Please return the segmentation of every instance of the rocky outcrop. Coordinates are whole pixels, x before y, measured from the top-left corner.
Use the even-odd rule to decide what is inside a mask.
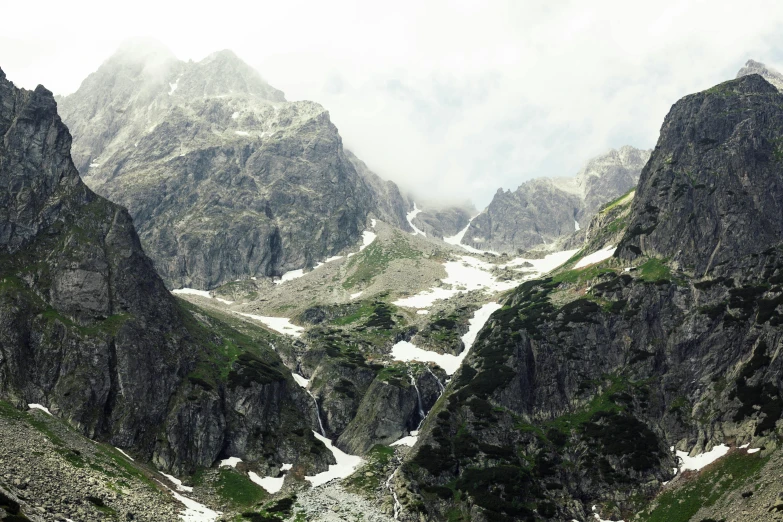
[[[84,81],[78,91],[60,100],[63,118],[75,134],[74,159],[87,184],[97,193],[129,208],[145,249],[169,287],[213,288],[223,283],[255,276],[278,276],[287,271],[309,267],[359,242],[371,214],[405,227],[403,201],[394,185],[359,173],[343,149],[342,141],[325,108],[313,102],[286,102],[281,92],[269,86],[257,73],[229,51],[218,52],[197,63],[177,61],[167,50],[152,46],[122,48]]]
[[[620,196],[635,186],[642,168],[649,157],[650,152],[626,146],[593,159],[573,178],[539,178],[524,183],[514,192],[499,189],[489,206],[472,221],[461,243],[478,249],[518,254],[538,245],[552,243],[570,234],[587,223],[603,204]]]
[[[673,264],[694,275],[701,276],[713,268],[761,250],[780,241],[783,236],[783,183],[779,175],[783,152],[783,96],[758,74],[727,82],[702,92],[685,97],[673,106],[663,125],[657,147],[641,176],[637,195],[632,204],[632,216],[618,254],[629,261],[639,256],[670,258]]]
[[[403,196],[395,183],[383,179],[369,169],[366,164],[350,151],[345,149],[345,155],[355,169],[358,174],[371,189],[373,213],[376,217],[389,224],[408,232],[413,232],[405,216],[413,205]]]
[[[743,67],[737,73],[736,78],[740,78],[744,76],[748,76],[753,74],[757,74],[763,77],[767,81],[779,90],[783,90],[783,75],[776,70],[767,66],[764,64],[751,59],[749,59]]]
[[[90,191],[83,183],[69,156],[71,136],[59,117],[53,95],[40,85],[34,92],[17,89],[0,70],[0,288],[0,397],[21,408],[32,402],[42,404],[86,436],[118,446],[168,471],[191,472],[198,466],[209,466],[228,451],[264,468],[299,457],[310,469],[324,469],[332,457],[312,436],[303,412],[309,412],[309,403],[267,341],[248,338],[171,296],[145,255],[127,211]]]
[[[783,188],[775,177],[775,144],[780,135],[781,95],[758,75],[741,78],[688,97],[675,104],[664,122],[657,147],[642,174],[618,256],[586,270],[564,270],[546,279],[527,282],[516,289],[482,329],[473,348],[422,429],[419,440],[401,468],[407,491],[407,510],[433,519],[508,520],[584,520],[599,512],[602,518],[631,518],[672,478],[675,460],[670,448],[697,453],[721,443],[775,447],[783,408],[782,360],[775,355],[781,348],[783,254],[780,200]],[[619,220],[629,203],[621,201],[604,210]]]
[[[467,227],[471,219],[476,213],[475,209],[472,204],[466,203],[460,205],[444,206],[427,202],[421,204],[421,212],[416,215],[412,221],[414,225],[430,237],[441,238],[449,238],[454,236]]]

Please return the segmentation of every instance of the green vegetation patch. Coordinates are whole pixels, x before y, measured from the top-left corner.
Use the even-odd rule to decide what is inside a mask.
[[[655,499],[654,507],[642,512],[639,519],[643,522],[688,522],[703,507],[713,506],[722,497],[726,494],[744,487],[750,487],[751,479],[755,477],[769,459],[758,454],[748,454],[737,452],[725,456],[709,467],[703,470],[695,477],[688,480],[680,487],[664,492]]]
[[[246,474],[238,472],[231,468],[224,467],[220,469],[218,479],[215,484],[216,492],[226,501],[236,508],[246,508],[255,506],[268,498],[268,494],[264,489],[252,482]]]
[[[422,253],[411,248],[408,242],[401,232],[394,230],[394,236],[389,243],[376,240],[364,250],[353,257],[347,266],[354,269],[352,274],[343,283],[343,288],[350,289],[361,284],[368,284],[376,277],[388,269],[390,262],[396,259],[418,259],[422,257]]]

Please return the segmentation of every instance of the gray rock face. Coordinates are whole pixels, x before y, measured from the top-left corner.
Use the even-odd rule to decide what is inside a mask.
[[[365,183],[370,187],[373,199],[373,213],[377,218],[408,232],[413,232],[405,216],[413,205],[402,194],[395,183],[384,180],[369,169],[365,163],[348,150],[345,150],[345,155]]]
[[[489,206],[473,220],[462,242],[477,249],[511,253],[521,253],[537,245],[550,243],[577,230],[575,222],[584,227],[603,204],[623,194],[635,186],[642,168],[649,157],[650,152],[626,146],[593,159],[574,178],[536,179],[524,183],[514,192],[499,189]]]
[[[455,236],[469,224],[470,220],[476,213],[475,208],[470,204],[465,204],[457,206],[446,206],[446,207],[424,203],[420,205],[422,210],[413,220],[414,225],[422,231],[426,233],[428,237],[445,238]]]
[[[163,469],[179,473],[210,465],[227,451],[265,466],[299,457],[312,469],[323,469],[332,457],[312,436],[308,422],[309,404],[271,347],[263,341],[250,341],[231,329],[178,302],[169,293],[140,246],[129,212],[93,193],[82,183],[69,155],[71,136],[59,117],[52,94],[40,86],[33,92],[15,88],[0,70],[0,299],[0,396],[17,406],[41,403],[85,435],[129,450]],[[228,357],[226,349],[239,346],[247,351]]]
[[[698,453],[719,443],[775,445],[783,411],[783,361],[779,358],[783,270],[783,213],[777,203],[783,196],[774,144],[781,142],[781,94],[756,74],[687,97],[675,104],[662,127],[660,140],[643,173],[633,203],[619,202],[593,221],[597,225],[627,219],[629,225],[616,258],[602,264],[603,273],[570,271],[519,286],[488,322],[440,402],[444,410],[429,419],[402,468],[413,503],[420,502],[431,519],[460,514],[472,520],[589,519],[596,503],[602,518],[616,518],[641,511],[671,476],[674,459],[669,447]],[[587,239],[597,243],[603,233],[591,230]],[[461,494],[455,497],[440,487],[456,488]]]
[[[727,82],[702,92],[685,97],[672,107],[664,122],[656,149],[643,171],[632,207],[632,218],[617,254],[631,260],[640,255],[667,258],[690,273],[702,274],[717,266],[777,243],[783,236],[783,183],[779,174],[783,157],[783,95],[759,75],[751,75]]]
[[[394,224],[406,226],[397,187],[359,174],[343,148],[341,139],[326,110],[313,102],[285,102],[281,92],[269,86],[258,74],[229,51],[218,52],[197,63],[178,61],[166,50],[134,47],[120,50],[85,80],[78,91],[60,100],[63,117],[75,136],[73,154],[75,163],[92,190],[126,207],[133,217],[145,249],[168,285],[176,287],[212,288],[222,283],[253,276],[278,276],[287,271],[307,267],[359,242],[371,213]]]
[[[747,75],[758,74],[779,90],[783,90],[783,75],[773,68],[768,67],[764,64],[750,59],[746,63],[738,72],[736,78],[740,78]]]

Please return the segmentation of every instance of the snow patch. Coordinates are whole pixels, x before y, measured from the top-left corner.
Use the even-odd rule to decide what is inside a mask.
[[[364,231],[362,240],[363,240],[362,244],[359,251],[361,252],[373,243],[377,237],[376,233],[369,231]]]
[[[363,463],[363,459],[358,456],[349,455],[345,453],[338,448],[334,447],[331,441],[317,432],[313,431],[314,436],[326,445],[335,457],[337,464],[331,465],[327,471],[319,473],[314,476],[305,476],[305,480],[310,481],[313,487],[317,487],[335,479],[348,477]]]
[[[610,245],[610,246],[586,256],[579,260],[579,261],[574,267],[574,269],[582,268],[602,261],[611,257],[615,253],[616,248]]]
[[[679,468],[681,471],[690,470],[699,470],[714,462],[728,453],[730,447],[724,444],[713,447],[710,451],[691,457],[689,456],[687,452],[681,451],[676,451],[676,456],[681,459],[682,463]]]
[[[265,490],[271,494],[275,494],[281,490],[284,482],[285,476],[277,477],[261,477],[254,472],[250,471],[248,475],[251,481],[265,489]]]
[[[414,203],[414,207],[412,211],[406,214],[406,218],[409,224],[413,228],[414,232],[413,231],[412,235],[421,235],[426,237],[426,234],[415,226],[412,221],[421,211],[421,210],[417,208],[415,201]]]
[[[245,131],[234,131],[235,134],[241,136],[249,136],[249,132]]]
[[[297,373],[292,373],[293,378],[297,384],[306,389],[307,388],[309,384],[309,380]]]
[[[262,323],[271,329],[283,334],[290,335],[294,337],[300,337],[305,328],[290,323],[290,318],[263,316],[258,315],[236,312],[239,315],[258,321]]]
[[[242,459],[237,457],[229,457],[229,458],[221,460],[219,463],[218,467],[230,467],[235,468],[238,463],[242,462]]]
[[[128,459],[131,461],[134,461],[134,459],[121,449],[117,447],[114,448],[118,451]]]
[[[449,375],[453,375],[457,370],[472,347],[479,332],[493,313],[502,307],[497,303],[492,302],[484,305],[475,312],[473,317],[469,321],[469,330],[462,338],[465,348],[459,355],[443,354],[422,349],[407,341],[400,341],[393,346],[391,353],[392,359],[406,362],[410,361],[433,362],[439,366]]]
[[[284,273],[279,280],[274,281],[275,284],[281,284],[287,281],[293,280],[303,276],[304,274],[304,269],[299,269]]]
[[[173,483],[178,491],[187,492],[192,492],[194,488],[187,486],[182,485],[182,481],[171,475],[165,473],[161,473],[161,475],[165,476],[169,481]]]
[[[42,411],[51,416],[53,416],[49,409],[41,404],[33,403],[32,404],[28,404],[28,408],[31,409],[38,409]]]
[[[169,489],[175,499],[184,505],[186,509],[180,512],[179,518],[185,522],[214,522],[220,517],[222,513],[214,511],[199,503],[193,500],[183,496],[173,490]]]
[[[361,296],[363,292],[364,291],[361,291],[350,295],[351,300],[353,300]]]
[[[418,439],[418,436],[411,435],[402,438],[390,444],[390,446],[404,446],[413,447],[416,443]]]
[[[760,448],[752,448],[747,450],[747,454],[753,454],[760,451],[762,449]]]
[[[100,166],[100,164],[98,163],[91,163],[89,166],[89,168],[95,168]]]
[[[234,112],[231,116],[232,119],[235,120],[239,118],[240,113],[237,111],[238,112]]]
[[[417,314],[420,315],[425,315],[429,314],[429,310],[423,309],[419,310],[417,310]]]
[[[207,298],[214,299],[222,303],[229,305],[233,304],[235,302],[216,297],[211,295],[209,291],[206,291],[188,288],[173,289],[172,292],[174,294],[187,294],[196,295]]]
[[[578,222],[579,221],[574,220],[575,230],[575,231],[579,231],[581,227],[580,226]]]

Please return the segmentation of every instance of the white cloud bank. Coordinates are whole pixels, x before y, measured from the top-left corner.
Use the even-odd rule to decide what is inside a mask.
[[[763,0],[741,5],[727,0],[667,0],[650,4],[612,0],[600,2],[492,1],[404,0],[390,5],[355,0],[268,2],[229,0],[205,9],[147,0],[110,4],[79,0],[67,3],[43,0],[34,4],[16,1],[3,8],[7,20],[35,20],[36,31],[29,31],[29,24],[9,24],[0,36],[0,66],[15,83],[30,88],[41,82],[56,93],[71,93],[126,37],[153,36],[167,45],[182,59],[199,59],[216,50],[231,47],[291,100],[312,99],[328,108],[347,145],[376,172],[431,197],[472,199],[480,209],[499,186],[513,189],[526,179],[541,175],[574,175],[587,158],[625,144],[652,148],[665,113],[678,98],[732,77],[750,56],[773,66],[783,64],[783,39],[778,38],[783,19],[783,2]]]

